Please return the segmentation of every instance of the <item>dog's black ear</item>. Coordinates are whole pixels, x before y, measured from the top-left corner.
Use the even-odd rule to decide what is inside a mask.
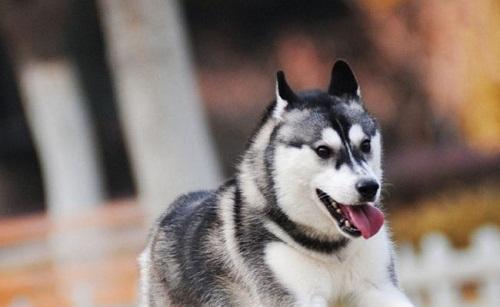
[[[341,60],[337,60],[334,65],[332,69],[331,76],[331,80],[328,91],[329,94],[335,96],[342,96],[346,95],[355,97],[360,95],[358,83],[355,76],[347,62]]]
[[[286,101],[290,102],[294,101],[298,98],[289,86],[286,80],[285,75],[283,71],[279,71],[277,72],[276,85],[276,91],[277,99],[280,98]]]
[[[273,117],[277,118],[281,118],[283,112],[287,105],[296,101],[297,97],[286,81],[285,75],[282,71],[278,71],[276,79],[276,103],[275,107],[273,111]]]

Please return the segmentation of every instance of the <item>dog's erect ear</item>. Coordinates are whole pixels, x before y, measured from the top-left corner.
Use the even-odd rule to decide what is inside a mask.
[[[346,95],[355,97],[359,97],[360,95],[359,87],[356,79],[350,67],[345,61],[341,60],[337,60],[334,65],[331,74],[331,80],[328,91],[329,94],[335,96],[342,96]]]
[[[276,103],[275,107],[273,111],[273,117],[280,119],[287,105],[296,101],[297,97],[287,83],[283,71],[278,71],[276,79]]]

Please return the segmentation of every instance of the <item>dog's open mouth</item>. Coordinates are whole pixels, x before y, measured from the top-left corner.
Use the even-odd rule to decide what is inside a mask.
[[[328,211],[337,223],[341,230],[351,236],[356,237],[362,236],[366,239],[370,238],[378,232],[384,223],[384,215],[379,209],[369,204],[349,205],[341,204],[332,199],[328,194],[317,188],[316,190],[317,195]]]

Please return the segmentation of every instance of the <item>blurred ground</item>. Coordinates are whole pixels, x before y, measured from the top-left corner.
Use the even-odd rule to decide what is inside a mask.
[[[146,238],[143,222],[143,216],[135,203],[128,201],[122,201],[109,204],[97,210],[66,221],[60,225],[56,225],[45,215],[39,214],[9,219],[0,220],[0,306],[8,306],[12,303],[28,304],[23,306],[131,306],[136,299],[138,271],[137,258]]]

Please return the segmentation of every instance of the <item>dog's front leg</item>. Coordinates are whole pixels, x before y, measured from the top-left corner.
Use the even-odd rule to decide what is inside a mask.
[[[363,307],[382,307],[380,306],[389,307],[415,307],[404,294],[396,287],[392,285],[387,285],[382,287],[371,287],[363,291],[359,291],[354,298],[354,306]]]

